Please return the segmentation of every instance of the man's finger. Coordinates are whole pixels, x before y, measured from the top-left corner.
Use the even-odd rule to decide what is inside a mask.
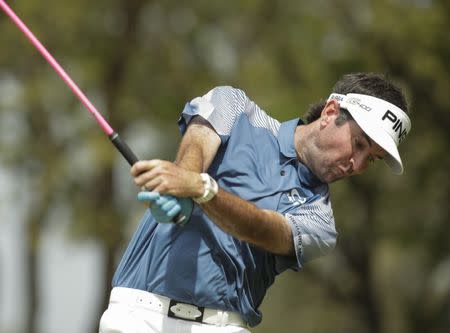
[[[161,160],[153,159],[155,160],[145,160],[136,162],[131,168],[130,170],[130,174],[134,177],[136,177],[140,174],[150,170],[155,167],[161,163]]]
[[[140,201],[150,201],[155,202],[160,199],[160,195],[158,192],[150,191],[142,191],[138,193],[137,198]]]
[[[161,206],[162,210],[166,211],[167,212],[171,210],[176,204],[177,206],[177,200],[175,198],[171,198],[173,199],[170,199],[165,203]]]
[[[174,207],[170,209],[167,213],[167,216],[171,217],[175,217],[181,210],[181,207],[177,202]]]
[[[168,198],[164,196],[160,196],[156,201],[156,204],[161,207],[168,202]]]
[[[138,175],[134,178],[134,181],[137,186],[145,186],[149,189],[154,189],[162,180],[160,174],[159,168],[155,167],[150,170],[144,172]]]

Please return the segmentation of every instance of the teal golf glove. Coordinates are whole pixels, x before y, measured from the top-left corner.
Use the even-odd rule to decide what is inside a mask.
[[[180,225],[185,225],[189,221],[193,208],[193,201],[189,198],[179,198],[168,195],[161,195],[157,192],[149,191],[142,191],[138,193],[137,199],[140,201],[147,202],[152,205],[150,209],[153,216],[158,223],[174,223]]]

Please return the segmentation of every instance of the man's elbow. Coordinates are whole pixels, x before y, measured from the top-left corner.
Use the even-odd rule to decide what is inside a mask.
[[[265,250],[274,254],[286,256],[295,255],[295,248],[293,238],[292,231],[284,216],[276,212],[268,210],[262,210],[268,215],[267,224],[267,228],[261,229],[261,233],[259,237],[259,246]]]

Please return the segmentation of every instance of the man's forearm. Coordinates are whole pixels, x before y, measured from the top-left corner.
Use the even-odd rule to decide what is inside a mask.
[[[208,169],[214,158],[220,145],[220,139],[218,135],[207,121],[200,117],[195,117],[191,122],[181,142],[176,159],[175,164],[187,170],[201,173],[206,171]]]
[[[261,209],[253,204],[242,199],[224,190],[220,190],[212,200],[200,205],[204,212],[222,229],[226,232],[239,239],[250,243],[270,252],[282,255],[290,255],[294,253],[294,249],[291,229],[283,216],[277,212]]]
[[[200,173],[203,172],[204,159],[201,147],[196,144],[189,143],[184,146],[186,147],[180,147],[175,163],[177,165],[184,169],[191,171]],[[181,148],[185,148],[182,151]]]

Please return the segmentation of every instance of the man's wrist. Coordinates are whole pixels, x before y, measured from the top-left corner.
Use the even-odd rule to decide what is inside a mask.
[[[192,199],[197,203],[204,203],[209,201],[214,198],[214,197],[218,192],[218,186],[217,182],[208,174],[206,173],[201,173],[200,175],[202,180],[203,186],[203,192],[202,196],[196,197]]]

